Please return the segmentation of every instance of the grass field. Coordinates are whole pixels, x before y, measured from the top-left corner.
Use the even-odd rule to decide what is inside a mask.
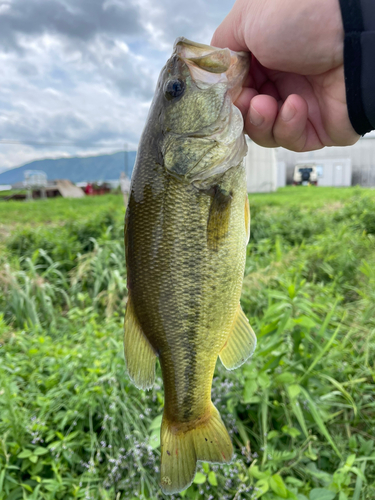
[[[375,191],[362,189],[286,188],[269,195],[251,195],[252,235],[248,250],[241,304],[259,338],[254,358],[239,369],[229,373],[218,362],[211,395],[232,436],[236,454],[232,465],[200,464],[193,486],[175,498],[211,500],[244,499],[281,500],[371,500],[375,499]],[[110,195],[76,200],[55,199],[29,203],[9,202],[0,205],[0,500],[37,499],[49,500],[96,499],[108,500],[163,499],[159,486],[159,434],[163,404],[163,388],[159,370],[155,387],[149,392],[137,391],[126,376],[122,348],[122,323],[127,296],[123,241],[123,197]]]
[[[12,201],[0,203],[0,221],[4,224],[35,224],[59,222],[65,222],[80,219],[106,211],[124,211],[122,195],[109,195],[105,196],[88,196],[84,198],[77,199],[51,198],[44,200],[29,202]]]
[[[109,195],[97,197],[86,197],[82,199],[75,199],[67,200],[63,198],[48,199],[43,201],[28,203],[13,201],[0,203],[0,220],[2,224],[35,224],[61,222],[65,222],[84,218],[107,211],[112,211],[123,216],[124,211],[122,195]],[[305,189],[300,189],[293,187],[286,187],[273,194],[251,194],[249,199],[256,202],[260,206],[288,206],[319,207],[329,204],[344,202],[350,199],[357,194],[367,194],[372,196],[373,190],[356,187],[339,189],[331,188],[319,188],[309,187]]]

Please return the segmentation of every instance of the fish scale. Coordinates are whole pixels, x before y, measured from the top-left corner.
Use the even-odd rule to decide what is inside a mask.
[[[200,64],[209,64],[209,72],[215,64],[215,49],[184,40],[176,44],[174,54],[162,72],[137,157],[126,216],[125,237],[129,295],[125,321],[125,356],[130,376],[138,387],[146,389],[153,385],[156,357],[161,365],[165,397],[164,412],[161,430],[161,485],[164,492],[170,494],[186,488],[193,481],[197,461],[230,462],[232,455],[232,444],[219,414],[211,401],[211,387],[216,362],[219,355],[228,369],[238,366],[253,353],[255,337],[239,305],[249,232],[245,169],[242,160],[246,148],[238,113],[231,103],[231,82],[239,88],[243,77],[239,78],[231,66],[236,65],[243,74],[248,64],[243,55],[230,52],[223,59],[231,63],[221,81],[206,86],[194,79],[194,70],[182,53],[187,45],[198,52],[210,51],[214,54],[199,58]],[[176,102],[165,96],[165,88],[185,92]],[[213,144],[208,154],[206,144],[201,142],[202,137]],[[168,162],[163,155],[167,147]],[[213,174],[205,172],[214,166]],[[199,127],[203,127],[200,138]]]

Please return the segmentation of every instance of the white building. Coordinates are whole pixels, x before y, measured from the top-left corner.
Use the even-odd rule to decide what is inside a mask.
[[[285,164],[288,184],[292,182],[294,168],[296,164],[305,163],[313,163],[320,167],[321,173],[321,177],[318,182],[322,186],[335,186],[360,185],[366,187],[375,187],[375,134],[369,134],[359,140],[357,144],[347,147],[327,147],[317,151],[302,153],[297,153],[280,148],[276,152],[278,163]],[[351,177],[350,183],[347,176]]]
[[[269,148],[262,148],[247,138],[248,152],[245,158],[245,162],[247,174],[247,190],[249,193],[262,192],[270,192],[274,191],[279,187],[285,186],[286,178],[285,165],[281,164],[278,166],[275,149]]]

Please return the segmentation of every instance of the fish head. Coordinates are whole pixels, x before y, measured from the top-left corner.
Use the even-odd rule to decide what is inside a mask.
[[[161,152],[165,167],[169,173],[202,189],[206,189],[230,168],[239,165],[247,150],[243,129],[243,119],[241,113],[233,104],[241,91],[243,83],[249,71],[249,54],[222,49],[196,43],[183,38],[178,38],[175,43],[173,53],[161,73],[157,89],[157,113],[161,134]]]

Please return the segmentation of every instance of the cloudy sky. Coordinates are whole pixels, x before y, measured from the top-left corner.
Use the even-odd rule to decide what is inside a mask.
[[[126,142],[131,150],[137,146],[160,70],[170,54],[175,37],[182,36],[208,44],[212,33],[231,8],[233,0],[0,0],[0,171],[38,158],[96,154],[116,151],[124,148]]]

